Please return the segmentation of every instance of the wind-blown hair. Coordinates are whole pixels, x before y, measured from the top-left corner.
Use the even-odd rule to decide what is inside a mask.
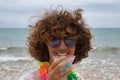
[[[76,56],[74,62],[72,63],[76,63],[80,61],[88,56],[88,51],[92,49],[91,42],[92,35],[91,34],[90,30],[86,24],[85,23],[82,17],[82,9],[77,9],[74,11],[60,10],[52,10],[48,12],[47,12],[41,17],[39,19],[35,24],[35,26],[29,28],[32,30],[29,35],[28,38],[28,48],[29,46],[30,55],[36,59],[36,60],[41,61],[49,61],[50,58],[48,48],[46,44],[51,36],[55,36],[59,38],[64,34],[65,35],[68,37],[75,39],[77,41],[76,46],[75,52],[74,55]],[[68,28],[71,28],[71,30],[68,30]]]

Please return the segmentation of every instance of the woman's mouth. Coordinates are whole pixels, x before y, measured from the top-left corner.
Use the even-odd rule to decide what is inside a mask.
[[[56,56],[65,56],[69,55],[69,53],[56,53]]]

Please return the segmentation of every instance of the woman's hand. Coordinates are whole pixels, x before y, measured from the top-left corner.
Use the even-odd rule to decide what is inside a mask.
[[[70,62],[69,60],[64,60],[65,59],[65,56],[58,58],[57,59],[53,61],[53,63],[50,66],[49,70],[48,70],[48,80],[66,80],[68,75],[71,71],[74,68],[72,66],[64,70],[61,70],[62,67],[66,66],[67,64],[69,64]],[[64,61],[63,60],[64,60]]]

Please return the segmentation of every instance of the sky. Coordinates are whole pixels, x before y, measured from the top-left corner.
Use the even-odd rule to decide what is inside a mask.
[[[27,28],[30,23],[30,17],[35,15],[39,11],[40,15],[41,14],[45,11],[50,9],[51,5],[53,9],[57,7],[58,5],[62,5],[64,9],[74,10],[78,8],[82,8],[84,10],[83,15],[83,17],[86,22],[89,26],[89,27],[94,28],[120,28],[120,0],[0,0],[0,28]]]

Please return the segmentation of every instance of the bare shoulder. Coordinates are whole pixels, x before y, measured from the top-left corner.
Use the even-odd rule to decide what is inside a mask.
[[[20,80],[41,80],[39,76],[39,71],[33,71],[33,72],[22,75],[19,79]]]

